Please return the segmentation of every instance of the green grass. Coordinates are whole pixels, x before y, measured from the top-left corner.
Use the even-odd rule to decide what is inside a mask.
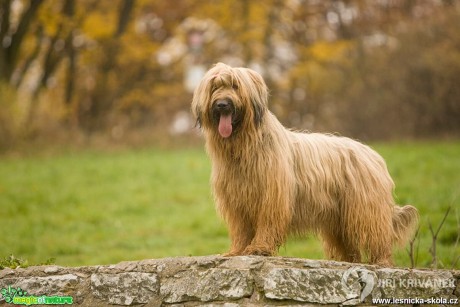
[[[196,149],[172,150],[146,149],[112,153],[89,151],[55,154],[51,156],[0,157],[0,259],[12,254],[33,263],[42,263],[53,257],[56,264],[72,266],[116,263],[125,260],[178,256],[217,254],[227,250],[229,243],[225,226],[215,213],[209,186],[210,163],[202,148]],[[385,158],[397,187],[396,191],[398,203],[415,205],[421,212],[421,233],[419,243],[418,266],[429,266],[431,258],[428,252],[431,241],[428,225],[429,220],[436,229],[449,205],[453,207],[441,231],[438,242],[438,256],[444,267],[451,267],[453,259],[460,254],[460,247],[453,248],[459,231],[458,227],[460,192],[460,143],[410,143],[406,144],[379,144],[374,146]],[[323,258],[320,241],[313,237],[300,239],[292,238],[280,250],[280,255],[307,258]],[[411,263],[403,248],[395,253],[396,265],[407,266]]]

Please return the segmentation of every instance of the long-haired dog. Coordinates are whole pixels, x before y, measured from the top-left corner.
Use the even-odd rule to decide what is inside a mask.
[[[418,211],[412,206],[399,207],[395,204],[393,196],[394,185],[383,158],[369,147],[351,139],[326,134],[294,132],[286,129],[267,108],[268,90],[262,77],[254,71],[246,68],[233,68],[219,62],[208,71],[194,92],[192,104],[192,111],[203,131],[206,141],[206,149],[212,161],[212,172],[211,181],[217,209],[228,225],[231,242],[231,247],[227,255],[274,255],[290,234],[316,233],[322,238],[326,255],[333,259],[359,263],[364,255],[371,264],[392,265],[392,248],[395,243],[404,244],[412,234],[418,219]]]

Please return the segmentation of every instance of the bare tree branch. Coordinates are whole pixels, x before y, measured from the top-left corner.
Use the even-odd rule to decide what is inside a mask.
[[[26,11],[23,14],[17,28],[16,32],[12,35],[11,40],[11,44],[7,49],[5,54],[6,58],[4,71],[1,72],[5,79],[9,80],[13,72],[16,65],[19,54],[20,49],[22,42],[33,19],[39,8],[42,4],[44,0],[30,0],[30,4]]]
[[[118,21],[116,30],[114,34],[114,38],[116,38],[123,34],[126,28],[129,21],[130,15],[133,9],[135,4],[135,0],[122,0],[121,3],[121,8],[120,6]]]
[[[0,8],[0,16],[1,20],[0,29],[0,43],[2,43],[5,36],[8,31],[9,27],[10,14],[11,6],[11,0],[2,0],[2,4]]]
[[[436,246],[437,248],[437,243],[438,235],[450,211],[451,207],[452,206],[449,206],[445,213],[443,218],[436,231],[434,233],[433,228],[431,222],[427,222],[429,223],[429,229],[431,233],[432,237],[432,244],[429,250],[430,254],[432,255],[432,259],[431,266],[435,268],[437,268],[438,264],[437,251]]]
[[[37,29],[35,35],[36,36],[35,41],[35,45],[33,51],[27,56],[19,70],[14,74],[13,75],[11,81],[14,87],[19,87],[23,81],[24,77],[31,66],[33,62],[37,57],[39,54],[40,50],[42,46],[41,42],[43,38],[43,27],[40,25]]]
[[[458,245],[460,241],[460,221],[459,217],[458,212],[456,212],[457,228],[457,235],[455,243],[453,249],[454,254],[453,255],[452,264],[452,268],[456,268],[455,267],[460,259],[460,255],[459,254],[456,258],[455,256],[455,252],[457,249]]]
[[[413,268],[415,267],[417,263],[418,253],[418,243],[417,246],[417,251],[414,251],[414,245],[417,240],[419,243],[419,234],[420,226],[419,226],[416,231],[416,232],[413,237],[409,242],[409,247],[407,250],[411,263],[411,268]]]

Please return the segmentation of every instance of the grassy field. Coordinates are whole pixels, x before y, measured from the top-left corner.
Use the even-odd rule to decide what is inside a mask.
[[[22,157],[0,157],[0,258],[12,255],[26,259],[31,263],[42,263],[53,257],[56,264],[71,266],[115,263],[125,260],[178,256],[217,254],[227,250],[229,242],[225,226],[215,213],[209,187],[210,164],[203,149],[163,150],[155,149],[129,150],[112,153],[92,151],[84,151]],[[421,214],[420,238],[417,242],[418,248],[417,267],[429,266],[432,261],[428,251],[432,241],[427,223],[431,222],[436,230],[448,206],[452,206],[452,210],[440,232],[437,244],[437,254],[441,267],[451,268],[455,258],[460,255],[460,244],[456,245],[460,222],[460,143],[410,143],[406,144],[374,144],[374,148],[384,156],[397,186],[396,195],[399,203],[416,205]],[[302,239],[292,238],[280,250],[281,255],[316,259],[324,257],[318,239],[313,237]],[[394,254],[397,266],[410,266],[410,261],[405,250],[401,249]]]

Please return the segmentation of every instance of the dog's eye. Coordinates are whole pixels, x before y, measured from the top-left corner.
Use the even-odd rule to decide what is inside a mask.
[[[232,87],[234,90],[238,90],[238,85],[237,84],[233,84]]]

